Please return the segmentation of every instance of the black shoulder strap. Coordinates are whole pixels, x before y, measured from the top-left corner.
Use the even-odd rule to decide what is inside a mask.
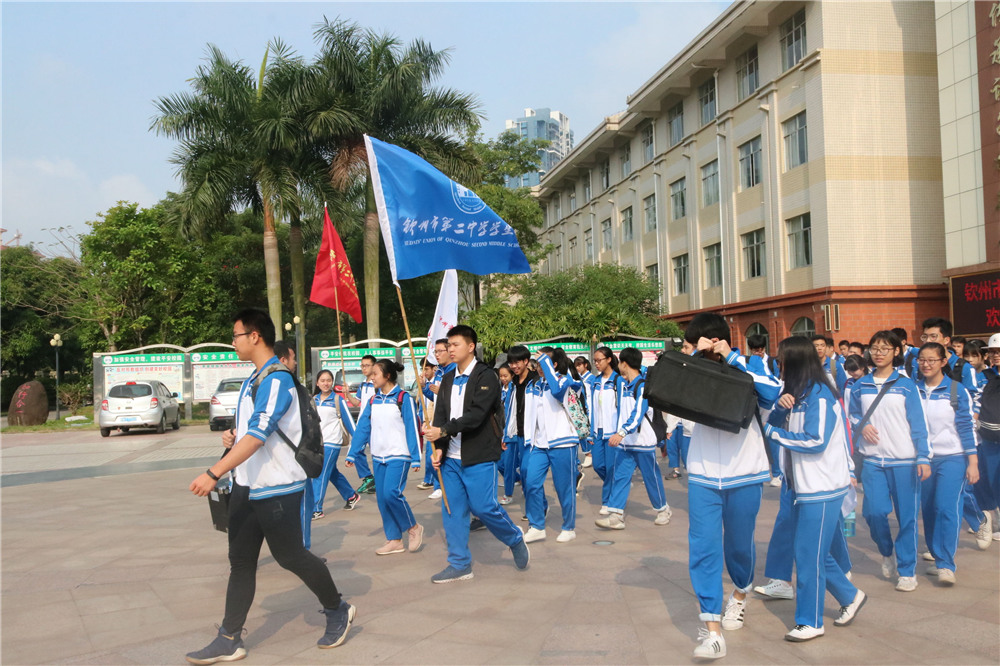
[[[264,378],[275,372],[286,372],[292,376],[293,380],[297,383],[294,373],[288,370],[281,362],[271,365],[261,371],[251,388],[251,397],[254,402],[258,388]],[[297,447],[278,426],[275,431],[284,442],[295,451]]]
[[[856,432],[860,433],[868,423],[875,409],[886,393],[891,386],[896,380],[892,379],[885,382],[875,399],[861,420],[855,428]]]
[[[950,390],[950,403],[953,410],[957,413],[958,409],[958,382],[953,379],[951,383]]]

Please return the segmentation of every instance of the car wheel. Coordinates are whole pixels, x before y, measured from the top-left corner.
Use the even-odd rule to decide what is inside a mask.
[[[180,419],[179,408],[178,410],[175,419],[171,427],[172,427],[173,430],[178,430],[180,427]]]
[[[213,432],[217,430],[217,427],[215,423],[214,422],[210,422],[209,427],[210,427],[210,431],[214,431]]]
[[[121,432],[125,433],[129,432],[130,428],[126,427],[120,428]]]
[[[166,418],[165,413],[161,416],[161,419],[156,428],[156,432],[159,434],[164,434],[166,427]]]
[[[100,428],[101,436],[104,437],[109,437],[111,432],[111,428]]]

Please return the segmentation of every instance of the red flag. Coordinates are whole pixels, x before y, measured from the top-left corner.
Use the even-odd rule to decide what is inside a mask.
[[[358,323],[362,322],[362,311],[355,280],[340,238],[332,224],[328,212],[324,209],[324,228],[321,246],[317,259],[314,278],[310,296],[312,302],[346,313]]]

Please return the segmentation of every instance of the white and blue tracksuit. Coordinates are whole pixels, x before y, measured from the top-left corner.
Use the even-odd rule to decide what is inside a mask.
[[[864,491],[862,510],[873,540],[884,557],[890,557],[895,549],[899,576],[914,576],[918,543],[917,524],[920,491],[916,467],[920,464],[929,464],[931,453],[922,403],[914,381],[895,370],[885,381],[891,385],[868,421],[879,432],[879,443],[869,443],[857,426],[879,393],[880,387],[872,373],[861,378],[852,387],[849,415],[854,431],[854,442],[864,459],[861,474]],[[900,528],[894,543],[888,517],[894,507]]]
[[[363,455],[364,447],[370,443],[375,476],[376,496],[387,540],[400,540],[403,532],[415,526],[416,521],[403,493],[408,472],[412,468],[418,468],[421,463],[418,426],[414,401],[411,396],[396,385],[388,394],[379,391],[363,406],[347,458],[347,462],[354,462]]]
[[[780,374],[779,369],[775,367],[775,358],[766,355],[762,357],[755,355],[746,356],[748,370],[757,374],[766,374],[776,378],[780,378]],[[780,478],[780,447],[769,440],[765,440],[769,459],[771,477]],[[761,418],[766,420],[768,414],[762,413]]]
[[[526,476],[521,479],[526,499],[526,512],[530,527],[541,530],[545,528],[546,501],[544,483],[550,467],[554,486],[562,511],[562,530],[569,531],[575,530],[577,457],[578,435],[563,405],[565,394],[575,383],[571,377],[556,372],[551,359],[544,354],[538,359],[541,375],[525,389],[524,433],[527,449]]]
[[[638,466],[652,507],[657,512],[669,508],[665,495],[663,480],[658,467],[655,454],[657,443],[651,422],[652,410],[643,396],[644,376],[640,373],[629,383],[621,385],[619,396],[620,414],[617,432],[623,438],[618,447],[620,451],[613,479],[610,498],[607,506],[610,513],[623,514],[630,493],[632,475]]]
[[[833,358],[828,357],[823,360],[823,367],[824,371],[830,379],[834,382],[839,393],[842,395],[844,391],[844,386],[849,376],[843,365],[843,358],[838,355]]]
[[[850,459],[846,425],[842,406],[829,386],[818,383],[812,385],[804,396],[799,396],[791,411],[777,405],[769,417],[764,435],[782,447],[782,471],[792,505],[792,523],[796,574],[796,608],[795,623],[822,628],[825,593],[829,590],[841,606],[850,605],[858,592],[832,553],[833,544],[839,533],[842,539],[840,524],[841,506],[850,486]]]
[[[966,484],[965,476],[969,457],[977,454],[971,397],[965,387],[945,375],[936,387],[927,387],[924,377],[917,380],[916,385],[923,404],[928,430],[929,445],[934,455],[930,462],[932,476],[921,482],[921,494],[925,540],[930,551],[934,555],[937,568],[955,570],[955,555],[959,539]],[[953,408],[951,398],[952,384],[956,384],[955,394],[957,405]]]
[[[515,396],[515,388],[512,382],[502,388],[501,393],[505,417],[505,424],[503,440],[505,447],[500,460],[499,470],[503,478],[504,496],[512,498],[515,484],[520,478],[522,439],[517,437],[516,430],[516,414],[512,409]]]
[[[336,466],[343,444],[343,433],[344,429],[353,438],[355,425],[346,401],[332,391],[327,397],[316,395],[314,399],[320,419],[324,442],[324,463],[322,473],[316,478],[311,480],[313,499],[312,512],[322,512],[326,492],[329,484],[333,484],[346,502],[355,495],[354,488]]]
[[[689,445],[694,422],[682,419],[667,413],[663,413],[666,422],[669,435],[667,442],[668,465],[676,470],[682,466],[686,468]]]
[[[977,502],[982,510],[989,511],[997,509],[1000,504],[1000,442],[989,441],[984,438],[976,437],[979,441],[979,459],[980,481],[974,486]],[[995,381],[998,374],[997,368],[987,368],[981,374],[988,380],[983,383],[983,387],[989,380]],[[976,406],[976,414],[980,414],[982,388],[980,394],[980,402]]]
[[[754,530],[762,495],[762,484],[769,479],[768,464],[763,435],[756,418],[748,428],[734,434],[701,424],[695,424],[688,454],[688,476],[689,512],[693,519],[689,521],[689,569],[692,585],[699,602],[700,621],[720,621],[723,605],[722,569],[724,563],[737,589],[746,592],[752,587],[755,559]],[[772,376],[755,372],[751,368],[759,408],[770,410],[779,394],[781,383]],[[745,358],[734,349],[725,360],[730,365],[747,370]]]
[[[591,393],[596,376],[591,372],[587,371],[580,376],[580,389],[584,398],[584,403],[588,413],[588,419],[592,408],[591,403],[592,398]],[[592,434],[580,440],[581,452],[585,454],[592,454],[593,444]]]
[[[358,386],[356,393],[356,399],[360,402],[360,406],[363,410],[364,407],[376,393],[374,386],[371,382],[366,379]],[[363,480],[372,475],[371,469],[367,458],[367,454],[363,450],[355,462],[355,467],[359,478]]]
[[[589,415],[591,422],[591,432],[593,440],[592,455],[592,465],[594,470],[602,480],[602,507],[608,507],[615,470],[620,452],[618,448],[608,446],[608,440],[617,430],[619,418],[619,400],[620,390],[624,383],[624,379],[617,372],[611,371],[610,376],[606,378],[602,375],[596,375],[590,389],[590,406]]]
[[[975,394],[978,389],[977,374],[975,368],[968,362],[963,362],[961,382],[969,392]],[[961,358],[950,349],[948,351],[947,364],[943,373],[949,376]]]

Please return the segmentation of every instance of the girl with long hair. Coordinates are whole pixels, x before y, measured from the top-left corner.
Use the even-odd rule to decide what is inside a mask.
[[[604,346],[596,349],[593,356],[596,373],[590,389],[589,413],[593,443],[592,452],[592,467],[602,481],[601,506],[600,515],[609,515],[608,506],[619,449],[609,446],[608,441],[617,430],[619,415],[619,391],[624,382],[618,371],[618,361],[611,348]]]
[[[354,510],[361,497],[337,467],[337,461],[342,449],[344,432],[353,437],[355,429],[355,424],[345,399],[333,390],[334,378],[331,370],[323,369],[316,376],[314,400],[320,419],[324,442],[324,463],[322,473],[316,478],[307,481],[313,486],[314,504],[312,511],[312,520],[316,520],[324,517],[323,505],[328,485],[333,484],[337,489],[345,503],[344,510]]]

